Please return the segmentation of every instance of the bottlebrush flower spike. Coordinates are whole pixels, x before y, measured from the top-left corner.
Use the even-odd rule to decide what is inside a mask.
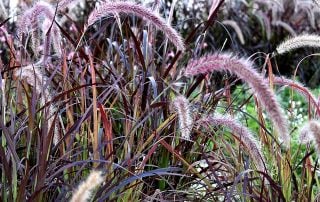
[[[285,118],[283,110],[280,107],[273,92],[270,89],[267,81],[255,70],[254,70],[252,62],[244,59],[240,59],[231,55],[231,54],[222,53],[220,54],[215,54],[202,57],[199,59],[190,61],[185,71],[185,76],[189,77],[194,75],[210,73],[216,71],[222,72],[223,71],[227,71],[231,73],[236,75],[250,86],[258,99],[269,115],[271,120],[280,134],[280,139],[281,138],[285,146],[288,146],[290,142],[290,137],[289,137],[287,120]]]
[[[18,30],[18,35],[22,36],[20,35],[23,33],[27,33],[29,28],[31,27],[38,26],[38,18],[42,16],[46,16],[45,17],[50,19],[53,20],[55,11],[51,5],[51,4],[41,1],[39,2],[38,2],[32,7],[23,13],[21,17],[18,20],[18,26],[17,24]]]
[[[198,124],[203,126],[203,124],[217,126],[225,126],[229,128],[232,132],[246,148],[252,159],[255,163],[258,170],[260,171],[264,171],[266,170],[265,165],[265,160],[258,143],[257,141],[251,132],[244,126],[239,122],[232,118],[228,116],[216,115],[211,115],[213,116],[209,116],[202,118],[196,122]]]
[[[315,144],[318,154],[319,156],[320,154],[320,123],[316,120],[311,120],[305,124],[300,132],[300,134],[299,138],[301,142],[301,143],[305,144],[310,142],[313,140]]]
[[[62,10],[66,8],[72,3],[72,4],[76,4],[80,1],[78,0],[61,0],[60,2],[59,0],[58,6],[58,10]]]
[[[87,202],[91,197],[93,190],[103,182],[104,180],[102,173],[102,171],[99,171],[93,170],[84,182],[81,183],[77,189],[73,194],[72,198],[71,198],[70,202]]]
[[[299,133],[299,139],[300,143],[305,144],[312,142],[313,139],[313,135],[311,134],[309,124],[310,126],[309,122],[305,124],[304,125],[300,130]]]
[[[282,42],[276,49],[276,54],[278,54],[280,55],[298,48],[307,47],[314,47],[319,48],[320,46],[320,36],[313,34],[302,34],[288,39]]]
[[[173,102],[173,105],[178,115],[179,121],[179,126],[181,133],[181,137],[185,139],[189,140],[193,122],[190,110],[189,101],[183,96],[179,96],[175,98]]]
[[[147,9],[140,5],[130,2],[121,1],[117,2],[111,2],[107,1],[103,3],[89,15],[88,24],[87,26],[89,27],[101,18],[106,16],[107,14],[114,13],[130,13],[145,19],[152,24],[158,29],[164,32],[164,33],[167,37],[177,48],[179,50],[183,52],[185,48],[184,42],[182,38],[169,24],[165,22],[165,20],[156,14],[154,14],[151,10]]]
[[[316,98],[309,89],[303,86],[304,85],[300,83],[284,77],[274,77],[273,79],[273,83],[277,85],[288,86],[292,87],[294,89],[301,95],[316,108],[318,114],[320,115],[320,109]]]
[[[39,1],[31,8],[24,12],[22,16],[18,20],[17,26],[18,28],[18,36],[21,37],[23,33],[27,33],[31,30],[32,47],[34,52],[37,53],[38,44],[40,40],[39,37],[40,35],[38,29],[40,28],[43,33],[43,39],[42,37],[43,46],[46,47],[53,45],[54,49],[56,53],[61,54],[61,49],[60,45],[61,39],[61,35],[60,31],[58,27],[54,22],[55,14],[55,10],[51,4],[41,1]],[[45,49],[43,55],[49,55],[49,52],[45,52]],[[43,23],[38,22],[44,18]],[[48,36],[45,35],[49,30]],[[51,25],[48,27],[47,25]],[[50,42],[50,44],[46,43]],[[48,38],[53,38],[51,39]]]

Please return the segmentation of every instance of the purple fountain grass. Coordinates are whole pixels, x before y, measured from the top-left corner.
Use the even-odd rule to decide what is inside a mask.
[[[232,27],[237,35],[238,38],[241,44],[244,45],[245,43],[244,35],[243,34],[241,29],[239,25],[236,21],[232,20],[223,20],[222,23],[224,25]]]
[[[315,106],[318,115],[320,115],[320,111],[317,100],[316,98],[308,88],[303,86],[304,85],[296,81],[283,77],[274,77],[273,79],[273,83],[277,85],[288,86],[292,87],[295,90],[301,95],[310,103]]]
[[[82,182],[79,186],[74,192],[70,201],[71,202],[87,202],[91,197],[92,193],[96,187],[97,187],[103,183],[104,179],[103,174],[102,176],[102,171],[93,170],[89,175],[86,180]]]
[[[29,65],[22,67],[17,71],[14,72],[14,75],[22,80],[24,80],[30,85],[34,87],[35,87],[36,93],[40,95],[41,94],[45,95],[43,96],[41,96],[42,101],[44,101],[45,102],[41,104],[45,104],[46,101],[49,97],[50,99],[50,94],[48,90],[48,89],[43,89],[44,84],[47,82],[47,76],[41,71],[38,63],[30,65]]]
[[[43,46],[46,47],[43,53],[44,57],[48,56],[50,50],[51,44],[54,48],[55,52],[59,55],[61,55],[61,49],[60,45],[61,39],[61,35],[60,31],[58,27],[54,22],[55,14],[55,10],[51,4],[41,1],[36,3],[33,7],[24,12],[22,16],[18,20],[18,25],[17,23],[18,31],[18,36],[21,37],[23,33],[28,33],[30,28],[31,30],[32,47],[34,52],[37,53],[37,49],[39,46],[38,41],[40,41],[38,32],[39,26],[43,33]],[[41,26],[39,22],[41,18],[45,19]]]
[[[319,35],[311,34],[302,34],[288,39],[282,42],[276,49],[276,53],[280,55],[291,51],[298,48],[307,47],[315,47],[319,48],[320,46],[320,37]]]
[[[301,143],[305,144],[310,142],[313,140],[315,144],[316,149],[318,153],[319,156],[320,154],[320,122],[316,120],[311,120],[304,125],[300,132],[300,134],[299,138],[301,142]]]
[[[183,96],[177,96],[173,101],[173,105],[178,115],[179,122],[179,126],[181,133],[181,137],[185,139],[189,140],[193,122],[190,110],[189,101]]]
[[[41,1],[39,2],[37,2],[34,6],[23,13],[21,17],[19,17],[17,26],[18,28],[18,35],[20,35],[23,33],[28,32],[29,27],[33,27],[34,25],[38,23],[38,19],[40,16],[44,16],[52,20],[54,19],[54,15],[55,11],[51,4]]]
[[[313,138],[312,134],[310,132],[309,122],[305,124],[304,124],[302,128],[300,129],[299,134],[299,140],[301,144],[307,144],[311,142],[312,142]]]
[[[261,171],[266,171],[265,163],[265,159],[264,157],[257,141],[251,132],[244,126],[239,122],[232,118],[228,116],[216,115],[211,115],[213,116],[208,116],[200,119],[196,123],[202,126],[204,125],[202,124],[217,126],[225,126],[231,130],[231,131],[246,148],[252,159],[255,163],[258,170]]]
[[[14,75],[21,80],[23,80],[27,82],[27,83],[35,88],[36,92],[40,97],[40,101],[42,106],[44,106],[47,102],[52,100],[52,97],[48,89],[49,88],[43,89],[45,84],[48,80],[48,78],[40,69],[37,62],[37,64],[32,65],[28,65],[20,68],[19,70],[14,72]],[[51,127],[54,123],[54,127],[53,144],[55,145],[58,143],[59,139],[59,131],[58,124],[54,122],[54,115],[56,111],[56,107],[55,106],[51,104],[48,109],[49,118],[48,121],[48,125]]]
[[[164,33],[167,37],[177,48],[179,50],[183,52],[185,49],[184,41],[177,31],[172,28],[169,24],[165,22],[165,20],[156,14],[155,14],[150,10],[142,6],[135,3],[129,2],[119,1],[121,2],[110,2],[108,1],[103,3],[97,8],[89,14],[88,24],[87,26],[89,27],[101,18],[106,16],[107,14],[112,13],[129,13],[141,17],[145,19],[152,24],[158,29],[164,32]]]
[[[253,64],[248,60],[243,59],[232,56],[231,54],[222,53],[220,54],[215,54],[206,56],[199,59],[190,61],[185,71],[186,77],[202,74],[210,73],[216,71],[227,71],[231,73],[236,75],[245,82],[251,87],[254,93],[261,103],[269,115],[271,120],[280,134],[280,138],[281,138],[285,146],[289,146],[290,142],[290,137],[288,131],[288,124],[285,118],[284,113],[276,99],[276,97],[269,87],[268,82],[253,68]]]

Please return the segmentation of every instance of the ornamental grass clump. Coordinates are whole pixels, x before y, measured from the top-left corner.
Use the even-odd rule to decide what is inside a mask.
[[[82,1],[81,5],[67,8],[74,0],[28,2],[21,0],[17,10],[18,15],[9,12],[7,20],[0,16],[0,165],[1,169],[0,196],[2,201],[200,201],[312,201],[318,192],[319,185],[318,166],[308,144],[305,148],[299,143],[315,140],[310,131],[318,131],[318,125],[307,124],[301,133],[301,142],[295,141],[299,131],[292,127],[292,142],[289,149],[283,150],[277,139],[279,137],[289,146],[288,121],[290,125],[299,127],[305,118],[318,118],[313,108],[319,101],[309,90],[297,82],[282,78],[274,78],[273,71],[289,70],[289,62],[296,54],[285,56],[269,57],[270,47],[287,32],[279,27],[280,36],[272,32],[273,21],[277,22],[284,21],[281,13],[273,19],[282,6],[272,1],[254,0],[247,4],[243,1],[196,0],[184,1],[138,1],[144,4],[118,0],[98,1]],[[256,70],[252,62],[227,53],[213,54],[197,59],[199,55],[208,53],[214,50],[240,51],[262,66],[263,74]],[[272,90],[273,84],[293,87],[279,94],[284,107],[291,103],[286,120]],[[235,9],[232,13],[236,18],[225,18],[226,5],[241,5],[241,9]],[[217,71],[230,73],[240,78],[210,74]],[[297,71],[297,76],[307,80],[310,72]],[[299,33],[295,28],[295,22],[288,24],[287,31]],[[319,63],[316,57],[309,57],[305,65]],[[297,93],[302,94],[311,104],[299,104],[301,97]],[[250,5],[257,15],[244,15]],[[224,24],[233,27],[227,35]],[[267,45],[263,43],[268,36],[272,37]],[[189,10],[181,9],[182,4],[188,5]],[[256,29],[260,21],[264,29]],[[193,9],[203,13],[193,15]],[[240,23],[238,13],[243,14]],[[264,6],[256,7],[258,1]],[[263,16],[265,8],[269,14]],[[270,81],[264,77],[266,72]]]
[[[277,101],[276,96],[274,95],[265,79],[253,68],[253,64],[248,60],[238,58],[227,53],[219,53],[205,56],[198,59],[191,60],[188,64],[185,71],[185,76],[189,77],[201,74],[205,74],[215,72],[215,71],[222,72],[226,71],[236,75],[250,86],[252,90],[265,109],[269,115],[271,120],[280,134],[280,138],[281,138],[285,146],[289,146],[290,140],[288,129],[288,124],[285,118],[284,113]]]
[[[118,2],[114,2],[106,1],[93,11],[90,13],[87,26],[90,26],[102,18],[106,16],[111,13],[128,13],[133,14],[146,20],[155,26],[157,29],[162,31],[166,36],[177,48],[179,50],[183,52],[185,51],[185,45],[183,40],[179,33],[175,30],[162,18],[156,14],[152,11],[142,6],[135,3],[129,2],[124,2],[120,1]]]

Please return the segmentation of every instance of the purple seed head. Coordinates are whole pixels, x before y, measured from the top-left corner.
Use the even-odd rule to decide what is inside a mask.
[[[89,15],[88,24],[88,26],[90,26],[103,17],[104,17],[108,14],[113,13],[128,13],[133,14],[142,18],[143,18],[152,24],[158,29],[162,31],[167,37],[177,48],[178,49],[183,52],[185,48],[184,42],[182,38],[169,24],[165,22],[165,20],[156,14],[152,11],[140,5],[130,2],[118,1],[120,2],[111,2],[107,1],[103,3]]]
[[[253,63],[247,60],[233,56],[227,53],[222,53],[218,54],[214,54],[202,57],[198,59],[191,60],[187,66],[185,72],[185,76],[189,77],[194,76],[200,74],[204,74],[211,73],[216,71],[221,72],[228,72],[237,76],[249,85],[256,96],[269,115],[270,118],[277,130],[280,134],[280,137],[283,142],[285,146],[289,146],[290,142],[290,137],[288,131],[288,124],[285,118],[284,113],[279,104],[274,93],[270,88],[267,81],[253,68]]]

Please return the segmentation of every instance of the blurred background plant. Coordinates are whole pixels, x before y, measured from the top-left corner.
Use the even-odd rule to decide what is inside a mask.
[[[1,117],[0,121],[1,135],[0,157],[1,175],[1,201],[69,201],[80,183],[88,176],[92,169],[103,170],[103,183],[93,191],[92,200],[97,201],[246,201],[312,201],[320,188],[317,156],[311,144],[301,145],[298,139],[299,131],[304,123],[318,116],[310,103],[303,98],[292,88],[272,84],[272,76],[281,74],[298,79],[312,88],[315,95],[319,95],[318,56],[313,49],[302,49],[279,56],[272,55],[277,45],[287,37],[306,32],[318,34],[320,9],[315,0],[291,0],[186,1],[182,0],[162,1],[136,1],[162,18],[185,38],[186,52],[179,52],[163,33],[157,32],[153,24],[132,14],[116,13],[105,15],[91,26],[87,27],[88,16],[107,1],[56,1],[46,1],[47,4],[25,0],[13,1],[0,1],[0,21]],[[277,133],[259,101],[249,87],[228,73],[214,73],[188,78],[183,76],[188,62],[201,56],[219,51],[226,51],[248,58],[255,63],[257,71],[270,80],[270,85],[277,96],[289,122],[291,137],[291,144],[288,150],[281,148]],[[251,131],[265,159],[266,170],[258,170],[258,166],[240,135],[229,127],[210,125],[206,127],[194,123],[202,117],[216,113],[222,114],[239,121]],[[19,21],[26,20],[22,16],[40,4],[51,8],[55,17],[48,22],[48,14],[41,12],[32,13],[37,18],[23,33],[19,33]],[[178,115],[181,104],[174,102],[177,97],[185,101],[184,107],[189,107],[190,118],[195,122],[186,130],[183,126],[184,117]],[[56,52],[50,38],[51,34],[61,33],[61,55]],[[41,30],[38,35],[39,45],[34,45],[32,35],[37,30]]]
[[[302,33],[319,33],[320,25],[319,15],[320,13],[320,6],[313,0],[226,0],[224,6],[218,14],[218,23],[207,32],[204,41],[205,51],[212,51],[219,50],[222,46],[226,49],[230,49],[235,52],[250,55],[259,52],[271,53],[281,41],[290,36],[295,36]],[[188,30],[193,29],[199,24],[208,18],[210,10],[217,1],[182,1],[177,1],[176,17],[177,23],[184,33],[188,33]],[[318,57],[313,57],[312,60],[305,59],[298,69],[298,74],[303,83],[307,83],[309,87],[316,88],[319,84],[320,70],[316,67],[320,64]],[[315,52],[311,50],[300,50],[293,53],[287,54],[277,61],[278,71],[283,75],[291,76],[295,70],[298,63],[305,56]]]

